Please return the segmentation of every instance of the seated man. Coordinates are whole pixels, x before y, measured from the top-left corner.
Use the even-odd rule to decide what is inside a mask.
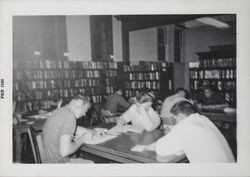
[[[76,127],[76,120],[85,114],[90,107],[90,100],[87,96],[78,95],[73,98],[69,104],[63,107],[52,112],[51,116],[47,119],[44,126],[42,131],[43,133],[43,138],[45,151],[45,155],[46,163],[59,163],[76,162],[75,159],[71,159],[68,157],[78,150],[78,149],[84,142],[92,139],[94,135],[104,133],[99,130],[97,131],[88,129],[81,127]],[[89,162],[91,161],[83,160],[80,162]],[[77,137],[73,137],[76,133]]]
[[[188,91],[182,88],[177,88],[174,94],[166,98],[163,103],[160,115],[162,116],[163,122],[165,124],[169,125],[173,125],[177,122],[173,119],[173,115],[170,111],[173,105],[179,101],[186,100],[189,98],[189,94]]]
[[[153,94],[153,92],[151,91],[152,90],[147,87],[143,87],[137,95],[133,97],[130,97],[128,101],[130,104],[136,103],[138,97],[141,97],[139,96],[145,93],[149,92]]]
[[[38,113],[40,114],[55,111],[53,110],[59,109],[62,105],[63,101],[59,94],[60,93],[55,92],[53,93],[48,97],[49,105],[49,109],[45,110],[39,110]]]
[[[122,96],[122,89],[120,88],[116,88],[114,93],[109,95],[106,102],[105,106],[105,110],[109,110],[112,113],[124,112],[130,105]]]
[[[174,105],[171,111],[176,118],[177,123],[171,130],[168,134],[161,138],[156,142],[146,147],[146,149],[155,150],[158,156],[158,161],[168,161],[178,156],[185,154],[190,162],[210,163],[229,162],[235,162],[233,154],[225,138],[212,122],[206,117],[196,113],[196,108],[190,102],[186,101],[180,101]]]
[[[133,126],[134,125],[142,127],[145,130],[149,132],[155,130],[161,124],[161,120],[158,114],[153,110],[152,105],[153,100],[154,96],[152,93],[148,92],[149,93],[144,93],[139,95],[136,99],[136,103],[135,103],[124,113],[123,113],[118,121],[118,124],[124,124],[131,122]]]
[[[197,101],[198,103],[198,107],[202,109],[223,109],[229,106],[229,105],[223,97],[223,96],[216,93],[214,91],[213,87],[210,85],[208,85],[204,87],[204,94],[199,97]]]

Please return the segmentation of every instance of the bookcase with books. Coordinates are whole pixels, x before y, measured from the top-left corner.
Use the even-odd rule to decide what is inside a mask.
[[[171,94],[172,94],[174,86],[173,85],[173,67],[172,63],[166,62],[156,62],[140,61],[138,65],[121,64],[120,63],[118,68],[119,73],[119,76],[123,79],[119,79],[120,83],[120,85],[123,85],[124,91],[124,96],[128,98],[131,97],[135,96],[139,93],[140,93],[142,88],[146,87],[155,92],[158,98],[163,99],[167,96]]]
[[[209,84],[213,86],[216,92],[217,92],[224,96],[225,100],[229,103],[231,107],[236,107],[236,54],[235,50],[225,50],[221,51],[200,52],[196,54],[199,56],[199,66],[195,67],[189,67],[190,73],[190,93],[194,98],[201,94],[205,85]]]
[[[103,103],[104,97],[114,92],[114,88],[118,85],[124,88],[126,98],[132,97],[139,93],[143,87],[147,87],[156,93],[156,95],[163,99],[173,92],[173,67],[172,63],[164,62],[150,62],[142,61],[137,65],[130,65],[122,62],[118,64],[117,62],[106,61],[106,62],[79,61],[57,60],[29,60],[25,61],[13,61],[13,93],[14,99],[22,105],[24,110],[31,112],[37,111],[41,109],[46,110],[50,109],[50,104],[49,97],[55,93],[57,93],[63,100],[66,104],[72,97],[78,93],[83,93],[89,96],[92,100],[92,102],[98,104]]]
[[[117,64],[114,62],[78,62],[63,60],[34,60],[30,61],[13,61],[13,93],[14,99],[23,105],[23,109],[30,112],[42,109],[46,110],[50,108],[48,97],[54,93],[57,93],[67,103],[76,93],[83,93],[87,95],[92,99],[93,103],[102,103],[104,94],[112,93],[115,82]]]
[[[103,93],[102,91],[103,96],[106,96],[114,92],[114,89],[117,85],[117,76],[118,78],[117,69],[117,62],[106,62],[105,64],[104,62],[103,71],[102,69],[101,73],[103,80],[102,78]]]

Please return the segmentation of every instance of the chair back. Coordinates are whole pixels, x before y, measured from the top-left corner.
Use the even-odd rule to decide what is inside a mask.
[[[40,132],[36,131],[33,127],[29,127],[31,128],[28,128],[28,134],[30,141],[31,145],[34,158],[36,164],[37,163],[41,163],[45,162],[45,154],[44,147],[43,143],[42,132]]]
[[[101,113],[102,119],[105,125],[106,124],[113,123],[117,123],[117,121],[121,114],[119,113],[112,114],[109,110],[107,110],[101,109]]]

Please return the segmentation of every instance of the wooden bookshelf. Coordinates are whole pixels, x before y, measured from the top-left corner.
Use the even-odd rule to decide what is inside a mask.
[[[24,61],[20,62],[14,61],[13,68],[13,93],[14,97],[19,103],[23,105],[23,109],[24,109],[30,112],[39,110],[40,109],[50,109],[50,106],[48,98],[52,93],[58,93],[63,100],[67,103],[73,96],[79,93],[84,93],[91,98],[93,103],[103,103],[103,96],[106,94],[112,93],[114,89],[106,89],[109,88],[113,88],[115,83],[114,81],[117,75],[116,73],[117,65],[115,62],[76,62],[64,60],[35,60],[33,61]]]
[[[172,63],[164,62],[148,62],[142,61],[137,65],[130,65],[122,63],[112,62],[87,62],[60,60],[31,60],[27,61],[14,61],[13,66],[13,97],[22,105],[24,110],[31,112],[42,109],[46,110],[50,108],[48,97],[54,93],[58,93],[66,104],[75,95],[79,93],[83,93],[89,96],[92,100],[92,102],[98,104],[104,102],[104,97],[114,92],[114,88],[119,85],[124,89],[126,98],[132,97],[139,93],[143,87],[147,87],[156,93],[156,95],[163,99],[173,92],[173,67]]]
[[[173,83],[173,67],[172,63],[164,62],[156,62],[140,61],[138,65],[133,65],[123,64],[119,65],[119,76],[121,76],[120,85],[122,85],[124,89],[124,93],[127,98],[135,96],[139,93],[140,93],[142,88],[146,87],[155,92],[158,97],[158,98],[163,99],[167,96],[171,94],[172,94],[174,86]]]
[[[232,107],[236,107],[236,52],[232,50],[226,50],[222,51],[213,51],[196,53],[199,57],[199,67],[193,68],[189,68],[190,72],[190,90],[192,97],[196,97],[201,94],[205,85],[210,84],[214,86],[215,90],[224,96],[225,100],[227,100]]]

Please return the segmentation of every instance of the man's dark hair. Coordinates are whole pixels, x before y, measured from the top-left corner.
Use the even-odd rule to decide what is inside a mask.
[[[150,92],[152,90],[150,89],[149,88],[145,86],[146,87],[144,87],[141,89],[141,93],[145,94],[146,93]]]
[[[122,88],[120,87],[114,87],[114,92],[116,92],[120,90],[122,91]]]
[[[197,113],[198,111],[197,107],[189,102],[190,101],[180,101],[175,104],[174,105],[171,109],[170,112],[175,115],[179,115],[177,114],[181,113],[185,115],[188,116],[193,113]]]
[[[185,98],[188,99],[190,98],[190,96],[189,92],[185,89],[181,87],[180,87],[175,90],[175,94],[181,92],[181,91],[185,92]]]
[[[204,88],[204,90],[211,90],[209,91],[214,92],[215,89],[214,88],[212,85],[205,85]]]

